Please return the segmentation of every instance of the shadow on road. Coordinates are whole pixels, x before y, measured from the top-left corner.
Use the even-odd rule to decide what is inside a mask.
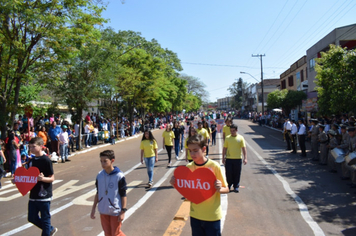
[[[269,164],[273,168],[293,186],[293,190],[307,205],[310,211],[315,213],[313,218],[317,222],[327,222],[344,227],[347,225],[354,225],[356,221],[356,189],[352,189],[347,185],[352,182],[348,180],[344,181],[340,179],[338,174],[332,173],[328,171],[328,167],[319,165],[318,162],[312,162],[310,157],[303,157],[299,156],[301,150],[298,150],[298,154],[291,154],[290,151],[286,151],[286,143],[282,141],[282,136],[280,132],[256,125],[248,125],[255,132],[248,132],[243,135],[254,135],[259,136],[251,139],[263,150],[262,156]],[[273,173],[261,162],[256,164],[254,169],[256,174],[269,175]],[[342,231],[343,235],[356,235],[356,228],[349,228]],[[307,151],[310,150],[310,143],[306,143]]]

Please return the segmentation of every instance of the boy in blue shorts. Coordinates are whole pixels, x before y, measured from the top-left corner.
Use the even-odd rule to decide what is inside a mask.
[[[224,177],[221,172],[220,166],[217,162],[207,158],[204,154],[206,148],[205,144],[206,145],[204,137],[200,135],[195,135],[188,138],[187,143],[188,149],[193,160],[193,162],[190,162],[186,167],[193,171],[199,168],[208,168],[213,171],[214,175],[216,176],[216,180],[214,186],[216,190],[215,194],[211,197],[203,202],[196,204],[191,202],[190,212],[191,222],[191,228],[193,236],[217,236],[221,235],[221,225],[220,221],[222,217],[222,212],[220,198],[220,193],[228,193],[227,183]],[[170,183],[174,186],[175,180],[174,175],[171,179]]]
[[[95,220],[95,212],[97,204],[100,215],[101,222],[104,232],[105,236],[126,236],[121,230],[122,222],[125,216],[127,199],[126,194],[127,187],[126,182],[124,175],[121,170],[117,167],[113,165],[115,159],[114,150],[106,150],[100,153],[100,160],[103,170],[98,173],[96,180],[96,184],[97,192],[95,196],[94,201],[92,208],[91,214],[91,218]]]

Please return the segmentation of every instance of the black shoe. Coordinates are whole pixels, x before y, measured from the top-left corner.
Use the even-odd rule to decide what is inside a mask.
[[[296,154],[296,151],[293,151],[289,153]]]
[[[68,159],[64,161],[69,162],[72,161]]]
[[[239,193],[239,188],[234,188],[234,192],[237,193]]]

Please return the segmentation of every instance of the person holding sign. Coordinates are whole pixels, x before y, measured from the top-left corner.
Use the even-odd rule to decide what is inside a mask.
[[[32,158],[29,163],[29,167],[37,167],[40,173],[37,178],[37,182],[35,186],[31,189],[30,194],[28,208],[28,221],[30,222],[42,230],[42,236],[54,235],[58,230],[51,225],[50,205],[52,198],[52,183],[54,180],[54,173],[52,163],[48,157],[42,153],[42,148],[44,143],[43,139],[39,137],[34,137],[29,142],[29,148],[31,152],[35,157]]]
[[[239,193],[239,186],[241,173],[242,163],[242,153],[244,157],[243,162],[245,166],[247,163],[247,153],[246,148],[245,141],[243,137],[237,133],[238,128],[235,124],[231,124],[230,129],[231,135],[227,136],[224,142],[224,146],[223,150],[222,161],[225,166],[226,170],[226,177],[228,184],[228,189],[230,190],[232,185],[234,189],[234,192]]]
[[[206,147],[205,138],[200,135],[196,135],[188,138],[187,143],[190,154],[194,162],[190,162],[186,167],[190,169],[190,171],[195,171],[201,168],[205,168],[212,171],[216,178],[213,186],[216,190],[212,196],[197,204],[191,202],[190,212],[191,222],[191,228],[193,236],[215,235],[221,235],[221,227],[220,220],[222,217],[222,211],[221,207],[220,194],[229,192],[226,181],[224,177],[221,172],[220,166],[217,162],[212,160],[205,157],[204,154]],[[172,176],[170,183],[175,186],[176,183],[176,177]],[[201,179],[199,176],[199,181],[205,177],[201,175]]]
[[[168,158],[168,166],[166,167],[171,167],[171,153],[173,148],[173,144],[174,144],[173,140],[175,137],[173,130],[172,132],[172,127],[169,123],[169,125],[167,125],[166,129],[163,133],[162,135],[163,139],[163,149],[165,149],[167,150]]]
[[[145,162],[149,179],[148,184],[148,188],[151,188],[153,184],[153,174],[154,164],[159,161],[158,160],[158,152],[157,154],[158,145],[151,131],[150,130],[146,130],[143,135],[142,140],[140,145],[141,153],[141,161],[142,165]]]

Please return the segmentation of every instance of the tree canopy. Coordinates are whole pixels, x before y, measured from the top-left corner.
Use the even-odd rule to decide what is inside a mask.
[[[0,4],[0,123],[3,137],[5,134],[6,126],[6,122],[13,119],[17,111],[20,89],[26,83],[31,81],[44,82],[39,79],[47,80],[59,77],[54,71],[58,71],[58,66],[61,61],[75,56],[78,47],[91,39],[95,33],[94,26],[101,24],[104,20],[101,16],[102,8],[92,4],[91,0],[41,1],[23,1],[3,0]],[[13,106],[9,106],[10,100]]]
[[[321,52],[321,57],[316,60],[317,63],[315,68],[317,73],[316,78],[316,89],[318,93],[318,102],[319,112],[324,115],[339,114],[352,111],[356,113],[356,49],[352,50],[348,50],[339,46],[330,45],[330,50],[326,52]]]
[[[306,99],[307,95],[303,91],[299,91],[283,89],[284,90],[276,90],[268,94],[267,99],[267,105],[269,109],[277,108],[281,107],[286,115],[289,115],[292,109],[296,108],[298,106],[302,105],[302,101]]]

